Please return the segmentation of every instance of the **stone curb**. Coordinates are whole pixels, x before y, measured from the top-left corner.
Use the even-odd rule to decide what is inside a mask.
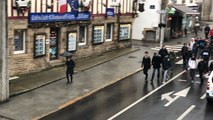
[[[65,78],[67,77],[61,77],[63,78],[59,78],[45,83],[41,85],[39,85],[35,87],[28,89],[18,92],[11,94],[10,93],[10,97],[12,97],[25,93],[39,88],[47,85],[60,80]],[[142,49],[137,49],[132,51],[116,56],[117,57],[112,57],[112,58],[101,62],[93,65],[84,69],[80,70],[79,71],[84,71],[94,67],[102,64],[112,60],[128,54],[141,50]],[[78,73],[78,71],[77,72],[75,73]]]
[[[92,95],[94,95],[107,88],[107,87],[111,87],[110,86],[115,84],[123,80],[125,79],[123,78],[126,78],[136,73],[141,71],[143,69],[141,68],[140,68],[135,71],[128,74],[127,75],[120,78],[114,80],[110,82],[109,83],[109,84],[104,85],[90,92],[76,98],[64,104],[59,106],[57,109],[42,115],[36,117],[31,120],[38,120],[44,117],[54,113],[64,108],[66,108],[66,107],[78,102],[79,101],[87,98]]]

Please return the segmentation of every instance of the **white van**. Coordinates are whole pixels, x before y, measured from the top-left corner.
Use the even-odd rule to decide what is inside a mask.
[[[211,73],[208,79],[207,83],[206,94],[206,98],[208,102],[213,101],[213,71],[211,71]]]

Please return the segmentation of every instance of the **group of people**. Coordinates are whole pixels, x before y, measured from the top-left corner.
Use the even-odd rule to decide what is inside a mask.
[[[165,83],[169,78],[169,70],[171,74],[173,73],[173,69],[175,64],[176,56],[176,55],[173,50],[172,48],[168,53],[168,51],[165,46],[164,44],[161,49],[160,49],[158,53],[154,53],[152,59],[150,57],[147,50],[146,52],[145,50],[145,54],[142,60],[142,62],[141,67],[143,68],[143,72],[145,75],[145,81],[147,81],[148,77],[148,71],[151,67],[152,65],[153,69],[152,76],[150,81],[153,82],[155,76],[156,70],[157,72],[157,78],[159,81],[160,77],[160,69],[162,65],[163,83]]]

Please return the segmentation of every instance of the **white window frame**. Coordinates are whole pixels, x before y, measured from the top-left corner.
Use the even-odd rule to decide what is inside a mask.
[[[18,30],[22,30],[23,32],[23,50],[15,51],[15,49],[13,49],[15,55],[16,54],[21,54],[25,53],[25,49],[26,39],[26,30],[24,29],[15,29]],[[14,43],[14,39],[13,37],[13,41]],[[14,47],[14,44],[13,45]]]
[[[84,31],[85,41],[81,43],[78,43],[79,46],[86,45],[87,37],[87,26],[83,26],[85,27]],[[80,35],[80,25],[79,27],[79,35]],[[82,26],[81,25],[81,27],[82,27]],[[78,37],[79,37],[79,36],[78,36]]]
[[[111,31],[110,29],[111,34],[111,38],[109,39],[106,38],[107,36],[107,32],[105,37],[106,39],[106,42],[108,42],[112,41],[113,33],[113,29],[114,25],[112,23],[108,23],[106,26],[106,33],[107,31],[107,25],[110,24],[111,26]]]

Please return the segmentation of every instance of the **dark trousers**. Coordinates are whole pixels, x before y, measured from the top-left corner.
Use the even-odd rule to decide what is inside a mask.
[[[155,74],[156,69],[157,71],[157,77],[159,80],[160,76],[160,68],[153,68],[152,76],[151,81],[153,81]]]
[[[205,38],[208,39],[208,36],[209,32],[206,32],[205,30]]]
[[[203,76],[204,72],[199,72],[199,75],[201,84],[203,84],[204,80]]]
[[[148,68],[144,68],[143,71],[143,72],[145,75],[145,80],[149,79],[148,78]]]
[[[188,61],[186,56],[182,56],[183,62],[183,68],[186,69],[187,69],[188,66],[187,61]]]
[[[71,73],[66,73],[67,81],[68,82],[72,82],[73,78],[73,74]],[[69,78],[70,78],[70,79],[69,80]]]
[[[196,69],[190,69],[190,72],[191,80],[194,80],[194,76],[195,76]]]

